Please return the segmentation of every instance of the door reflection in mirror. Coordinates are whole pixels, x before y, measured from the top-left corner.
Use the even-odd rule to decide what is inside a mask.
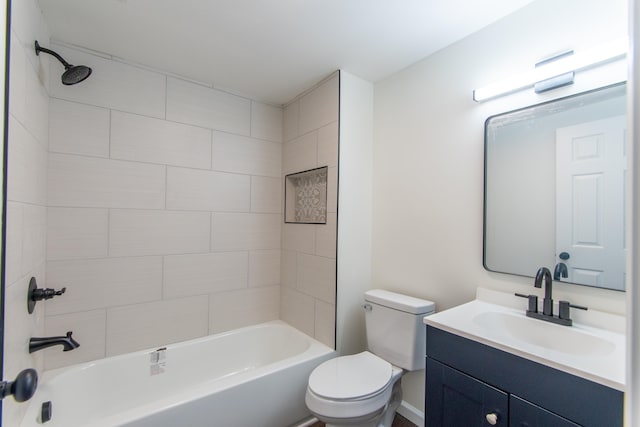
[[[539,266],[544,265],[552,269],[561,263],[566,266],[566,275],[562,268],[557,280],[624,291],[625,271],[625,185],[627,165],[626,84],[612,86],[491,117],[485,122],[485,181],[484,266],[491,271],[532,277]]]

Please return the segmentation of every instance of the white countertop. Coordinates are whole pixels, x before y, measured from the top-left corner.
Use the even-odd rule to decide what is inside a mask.
[[[526,307],[526,299],[519,302],[520,298],[501,292],[479,289],[477,300],[423,318],[424,323],[437,328],[510,353],[621,391],[625,391],[625,374],[626,340],[620,325],[624,325],[624,317],[595,311],[589,309],[589,319],[597,321],[600,327],[594,327],[592,322],[579,322],[574,319],[574,326],[563,326],[526,317],[524,308],[512,308],[516,306]],[[539,339],[541,329],[550,336],[571,336],[576,333],[583,342],[589,343],[591,339],[602,344],[601,348],[592,348],[585,352],[571,348],[564,342],[555,342],[550,345],[538,345],[533,337],[536,333]],[[526,333],[515,334],[491,327],[491,323],[483,322],[487,317],[488,312],[496,319],[517,320],[519,324],[531,326],[538,331],[532,331],[530,340]],[[510,324],[503,329],[512,329]],[[539,322],[542,324],[532,324],[528,322]],[[584,313],[580,318],[585,319]]]

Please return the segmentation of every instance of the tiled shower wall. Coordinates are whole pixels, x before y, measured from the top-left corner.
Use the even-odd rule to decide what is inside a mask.
[[[36,353],[31,356],[28,352],[28,339],[33,336],[41,336],[44,331],[44,312],[38,308],[32,316],[27,313],[26,298],[29,281],[33,275],[40,285],[45,283],[46,209],[46,180],[48,136],[48,95],[47,90],[48,58],[39,59],[35,54],[33,44],[36,39],[48,44],[49,37],[48,30],[35,0],[13,1],[11,28],[9,106],[9,142],[8,159],[7,228],[5,281],[4,354],[4,380],[13,380],[22,369],[33,367],[42,372],[44,355]],[[19,425],[27,406],[8,398],[3,401],[3,425],[11,426]]]
[[[70,62],[91,65],[94,74],[79,86],[65,87],[59,81],[60,66],[52,67],[49,132],[48,191],[46,263],[48,287],[68,287],[65,295],[46,302],[46,335],[59,335],[71,329],[82,347],[66,354],[54,349],[46,350],[45,365],[47,369],[174,342],[280,318],[280,268],[282,161],[282,109],[226,92],[56,44],[52,47]]]
[[[284,224],[282,232],[282,264],[281,315],[282,319],[333,348],[335,341],[336,266],[338,154],[339,73],[335,73],[330,78],[287,105],[284,110],[283,175],[328,165],[327,194],[327,224]]]
[[[283,319],[331,346],[334,342],[336,213],[337,209],[338,74],[289,104],[283,128],[283,109],[92,53],[50,43],[47,28],[35,0],[14,2],[12,22],[10,101],[5,340],[5,378],[12,378],[23,368],[49,369],[279,318]],[[282,176],[288,172],[329,165],[328,225],[282,226]],[[34,39],[58,51],[71,62],[88,64],[94,71],[90,79],[77,86],[65,87],[58,82],[62,67],[45,55],[34,56]],[[62,334],[71,329],[82,346],[70,353],[54,348],[28,355],[29,337]],[[27,315],[25,300],[28,281],[34,275],[41,287],[68,287],[65,295],[37,305],[34,314]],[[6,425],[18,425],[26,407],[7,399],[2,416]]]

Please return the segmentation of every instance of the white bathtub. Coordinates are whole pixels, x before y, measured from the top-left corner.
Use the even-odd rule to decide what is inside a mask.
[[[319,364],[335,355],[333,350],[280,321],[275,321],[167,346],[165,350],[151,349],[104,359],[47,372],[42,376],[37,392],[30,402],[22,427],[44,426],[51,427],[108,427],[116,426],[139,427],[287,427],[308,416],[304,401],[308,375]],[[42,403],[52,401],[52,418],[42,425],[40,417]]]

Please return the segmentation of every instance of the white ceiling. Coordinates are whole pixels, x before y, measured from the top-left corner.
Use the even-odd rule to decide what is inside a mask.
[[[53,39],[102,52],[133,62],[241,93],[252,98],[276,104],[284,104],[335,70],[342,69],[372,82],[380,80],[495,21],[527,4],[533,0],[97,0],[39,0]]]

